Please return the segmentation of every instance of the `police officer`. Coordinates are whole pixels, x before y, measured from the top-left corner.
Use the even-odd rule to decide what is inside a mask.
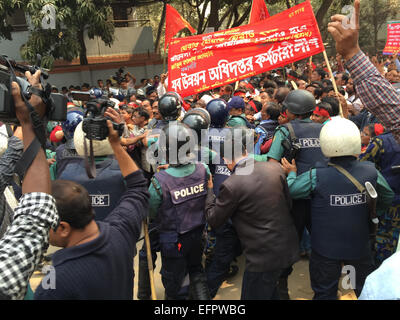
[[[96,163],[96,176],[93,180],[87,176],[85,165],[85,156],[84,145],[85,141],[89,147],[89,140],[85,138],[85,134],[82,129],[82,122],[80,122],[75,130],[73,139],[75,148],[79,157],[73,157],[69,158],[58,179],[74,181],[84,186],[88,191],[92,201],[92,205],[95,211],[95,220],[102,220],[113,210],[118,203],[121,195],[125,192],[126,188],[122,174],[119,167],[118,163],[113,156],[113,151],[107,139],[101,141],[93,140],[93,152]]]
[[[183,101],[179,94],[175,92],[168,92],[162,96],[159,101],[158,106],[158,110],[162,118],[162,120],[157,123],[156,128],[161,129],[166,125],[167,125],[169,121],[173,121],[177,120],[181,116],[182,110]]]
[[[185,299],[188,295],[180,291],[186,275],[189,274],[191,295],[192,299],[205,300],[210,299],[202,264],[202,256],[203,250],[202,239],[205,223],[205,200],[207,192],[207,183],[210,173],[207,165],[200,163],[195,164],[195,157],[190,151],[194,149],[195,142],[191,134],[191,130],[184,124],[177,122],[170,122],[163,130],[159,143],[159,150],[165,154],[169,168],[156,173],[149,188],[150,196],[150,209],[149,216],[157,221],[160,243],[162,263],[161,271],[162,279],[166,294],[166,299]]]
[[[66,121],[62,122],[61,126],[64,134],[64,138],[66,139],[66,143],[59,146],[56,150],[56,168],[57,176],[59,176],[64,169],[70,158],[78,156],[77,152],[74,145],[74,134],[75,130],[78,125],[83,119],[83,113],[79,108],[74,108],[67,111],[67,117]]]
[[[193,130],[193,136],[197,142],[194,153],[195,153],[197,161],[205,163],[208,165],[217,161],[213,159],[218,155],[216,153],[208,148],[208,130],[210,125],[211,119],[210,115],[206,109],[200,108],[194,108],[186,112],[182,120],[182,123],[186,124],[189,128]]]
[[[207,280],[210,291],[211,298],[214,298],[219,288],[223,282],[228,276],[232,276],[238,272],[238,267],[235,265],[231,265],[235,258],[241,254],[241,245],[231,220],[229,220],[217,229],[208,228],[208,233],[206,257],[206,268]],[[210,164],[210,169],[213,179],[213,192],[217,197],[219,193],[219,189],[222,184],[231,174],[231,173],[221,155],[224,141],[226,136],[230,132],[226,125],[229,118],[229,108],[225,100],[221,99],[213,99],[206,104],[206,109],[209,113],[211,117],[211,124],[208,135],[209,143],[209,148],[216,152],[217,156],[214,161]]]
[[[361,141],[359,131],[356,125],[348,119],[336,118],[324,125],[320,135],[320,143],[323,154],[331,160],[328,164],[319,164],[315,168],[296,176],[296,167],[294,159],[291,164],[284,158],[282,162],[284,168],[289,174],[287,179],[291,196],[295,199],[303,198],[311,196],[311,217],[312,221],[310,269],[311,286],[314,292],[314,299],[336,299],[339,279],[342,272],[342,264],[351,266],[355,268],[355,272],[350,270],[350,277],[355,276],[355,292],[357,296],[360,294],[366,277],[374,268],[369,242],[371,218],[366,193],[361,191],[366,182],[370,182],[378,194],[377,208],[387,208],[391,203],[394,195],[386,181],[371,162],[359,162],[355,155],[361,152]]]
[[[158,137],[163,128],[171,122],[176,121],[181,115],[183,101],[179,94],[172,92],[168,92],[160,98],[158,105],[158,111],[163,119],[157,121],[150,132],[148,133],[148,137],[146,138],[148,147],[153,144],[158,143]],[[148,271],[147,253],[145,245],[144,243],[139,253],[139,264],[138,287],[137,297],[141,300],[149,300],[151,295],[149,272]],[[157,227],[154,222],[150,220],[149,227],[149,236],[154,269],[157,257],[157,253],[160,249],[158,232]],[[159,161],[156,163],[151,163],[154,172],[156,172],[158,165],[163,164]]]
[[[387,211],[381,213],[378,226],[375,247],[376,254],[375,261],[378,266],[386,259],[395,252],[398,244],[400,229],[400,146],[395,140],[393,136],[389,131],[383,134],[372,138],[365,153],[360,155],[360,161],[369,161],[374,162],[376,167],[383,175],[394,192],[395,196],[391,205]]]
[[[227,105],[228,107],[230,117],[229,118],[227,124],[228,127],[244,127],[253,128],[255,127],[251,124],[250,124],[245,115],[245,104],[244,99],[238,96],[233,96],[229,101]]]
[[[312,122],[310,118],[316,106],[316,102],[314,96],[309,92],[305,90],[294,90],[289,93],[283,103],[285,109],[290,122],[277,127],[270,150],[267,155],[269,161],[279,161],[284,157],[290,161],[295,156],[299,175],[311,168],[318,162],[324,163],[327,159],[322,154],[319,141],[320,132],[322,128],[322,124]],[[293,206],[292,213],[300,241],[305,227],[311,232],[310,213],[310,201],[307,199],[300,199],[293,202]],[[281,299],[289,299],[287,283],[287,279],[293,268],[289,268],[281,277],[279,287]]]

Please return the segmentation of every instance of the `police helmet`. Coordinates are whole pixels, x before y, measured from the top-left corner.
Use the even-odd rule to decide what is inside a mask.
[[[72,140],[74,136],[74,132],[77,126],[83,119],[83,113],[82,111],[74,110],[69,110],[67,113],[66,121],[62,122],[61,126],[64,133],[64,137],[68,140]]]
[[[182,104],[182,98],[177,93],[173,92],[168,92],[162,96],[159,101],[158,106],[159,113],[160,113],[164,120],[170,121],[177,120],[179,117],[181,112]]]
[[[185,124],[177,121],[171,121],[162,129],[162,133],[159,139],[159,148],[166,156],[168,164],[173,165],[181,165],[193,162],[194,161],[194,157],[191,151],[194,150],[195,142],[192,133],[191,129]]]
[[[196,108],[188,111],[183,118],[182,122],[185,124],[190,128],[195,131],[198,139],[199,142],[201,138],[201,130],[206,130],[209,128],[211,120],[210,117],[209,113],[204,109],[200,108]]]
[[[356,155],[361,153],[361,141],[360,132],[357,126],[351,121],[347,119],[341,118],[334,118],[323,126],[320,133],[320,142],[321,150],[325,157],[330,157],[351,156]]]
[[[301,115],[306,114],[311,112],[315,109],[316,105],[316,101],[314,97],[311,93],[306,90],[299,89],[289,92],[282,105],[287,108],[288,111],[296,115]]]
[[[91,98],[93,98],[97,99],[102,97],[103,95],[103,91],[101,89],[97,88],[94,88],[89,91],[89,93]]]
[[[210,124],[211,126],[216,128],[220,128],[224,127],[229,117],[229,113],[226,101],[222,99],[212,99],[214,100],[209,101],[207,105],[206,104],[206,109],[210,115],[211,119],[211,123]]]

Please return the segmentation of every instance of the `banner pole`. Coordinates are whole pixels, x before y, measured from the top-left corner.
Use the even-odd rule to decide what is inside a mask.
[[[152,258],[149,235],[148,228],[147,219],[143,220],[143,225],[145,240],[146,249],[148,266],[149,276],[150,281],[151,291],[152,300],[157,300],[155,287],[154,278],[154,274]]]
[[[332,72],[328,57],[325,49],[323,52],[323,55],[330,75],[331,80],[334,90],[336,94],[339,94],[339,92],[336,84],[335,79]],[[340,116],[343,117],[343,113],[341,104],[339,99],[339,108]]]

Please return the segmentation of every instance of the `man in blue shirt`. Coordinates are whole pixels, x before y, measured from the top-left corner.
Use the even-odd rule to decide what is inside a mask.
[[[45,290],[41,284],[35,292],[35,299],[77,299],[81,300],[94,299],[132,299],[134,274],[133,267],[133,259],[136,254],[136,242],[139,238],[143,219],[147,216],[148,202],[147,182],[139,168],[120,143],[120,138],[110,121],[107,121],[109,132],[108,139],[127,185],[127,190],[121,197],[119,204],[107,217],[104,221],[95,221],[90,199],[88,192],[80,185],[74,182],[65,180],[57,180],[53,182],[52,193],[56,200],[57,209],[60,216],[60,222],[58,226],[50,231],[50,244],[64,248],[53,254],[53,264],[56,274],[56,285],[54,289]],[[119,116],[115,110],[109,108],[105,114],[118,123]]]

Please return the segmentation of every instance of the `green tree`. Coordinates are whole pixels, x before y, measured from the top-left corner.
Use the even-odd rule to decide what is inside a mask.
[[[12,31],[12,27],[9,23],[8,18],[9,17],[16,11],[14,10],[22,8],[26,5],[27,0],[0,0],[0,39],[5,38],[3,39],[12,40],[11,33],[13,30]]]
[[[114,26],[111,20],[112,14],[111,0],[54,0],[50,1],[42,0],[30,0],[26,5],[25,9],[31,20],[32,29],[27,42],[21,49],[21,55],[25,60],[33,62],[37,52],[43,56],[43,63],[50,67],[54,59],[64,59],[69,61],[79,56],[81,65],[87,65],[88,63],[84,38],[86,31],[89,38],[99,37],[106,45],[111,46],[114,39]],[[46,3],[50,3],[54,6],[56,13],[56,24],[54,29],[43,29],[42,25],[46,14],[41,10]]]

